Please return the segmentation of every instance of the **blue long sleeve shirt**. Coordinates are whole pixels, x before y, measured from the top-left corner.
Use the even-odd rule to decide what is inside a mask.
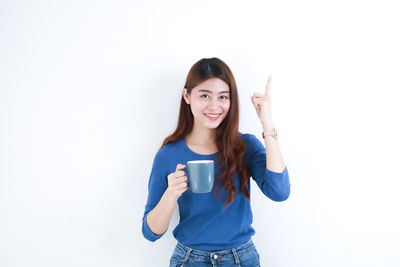
[[[248,241],[255,232],[252,226],[253,217],[249,200],[240,192],[240,184],[238,172],[234,176],[234,182],[237,192],[233,202],[224,210],[227,194],[220,195],[221,201],[214,196],[215,185],[220,169],[218,157],[218,152],[213,154],[205,155],[194,153],[187,145],[185,139],[181,139],[166,145],[159,150],[155,156],[148,184],[148,197],[142,221],[142,232],[145,238],[153,242],[162,237],[165,233],[157,235],[152,232],[147,223],[147,215],[158,203],[168,186],[167,176],[175,171],[178,163],[187,165],[187,161],[194,160],[214,160],[215,175],[214,186],[210,193],[193,193],[190,188],[183,193],[178,200],[180,221],[173,231],[175,239],[186,246],[196,249],[207,251],[216,251],[234,248]],[[246,155],[246,162],[252,178],[257,184],[265,196],[274,201],[283,201],[287,199],[290,193],[290,184],[288,171],[286,166],[282,173],[270,171],[266,167],[266,151],[264,145],[252,134],[239,134],[247,146]],[[247,184],[250,194],[250,179]],[[219,193],[224,192],[218,189]]]

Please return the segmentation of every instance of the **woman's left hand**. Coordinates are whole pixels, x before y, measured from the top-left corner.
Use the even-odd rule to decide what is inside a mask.
[[[258,116],[261,122],[264,126],[268,126],[272,127],[271,107],[270,90],[271,76],[269,76],[267,84],[265,90],[264,94],[256,92],[254,92],[254,94],[251,98],[253,104],[256,110]]]

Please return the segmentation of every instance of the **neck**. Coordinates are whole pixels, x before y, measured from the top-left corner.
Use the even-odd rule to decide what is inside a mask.
[[[187,135],[186,140],[188,140],[191,144],[195,145],[204,146],[211,146],[216,144],[216,130],[203,127],[196,127],[196,124],[195,124],[192,131]]]

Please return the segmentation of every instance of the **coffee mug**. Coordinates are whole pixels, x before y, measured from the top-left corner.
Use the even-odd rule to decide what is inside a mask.
[[[190,187],[193,193],[207,193],[211,192],[214,182],[214,160],[195,160],[193,161],[187,161],[187,170]]]

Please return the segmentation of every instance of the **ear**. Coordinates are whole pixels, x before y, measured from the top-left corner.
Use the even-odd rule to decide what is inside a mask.
[[[187,104],[190,104],[190,98],[187,92],[187,90],[185,87],[183,90],[183,94],[182,92],[185,101],[186,101]]]

